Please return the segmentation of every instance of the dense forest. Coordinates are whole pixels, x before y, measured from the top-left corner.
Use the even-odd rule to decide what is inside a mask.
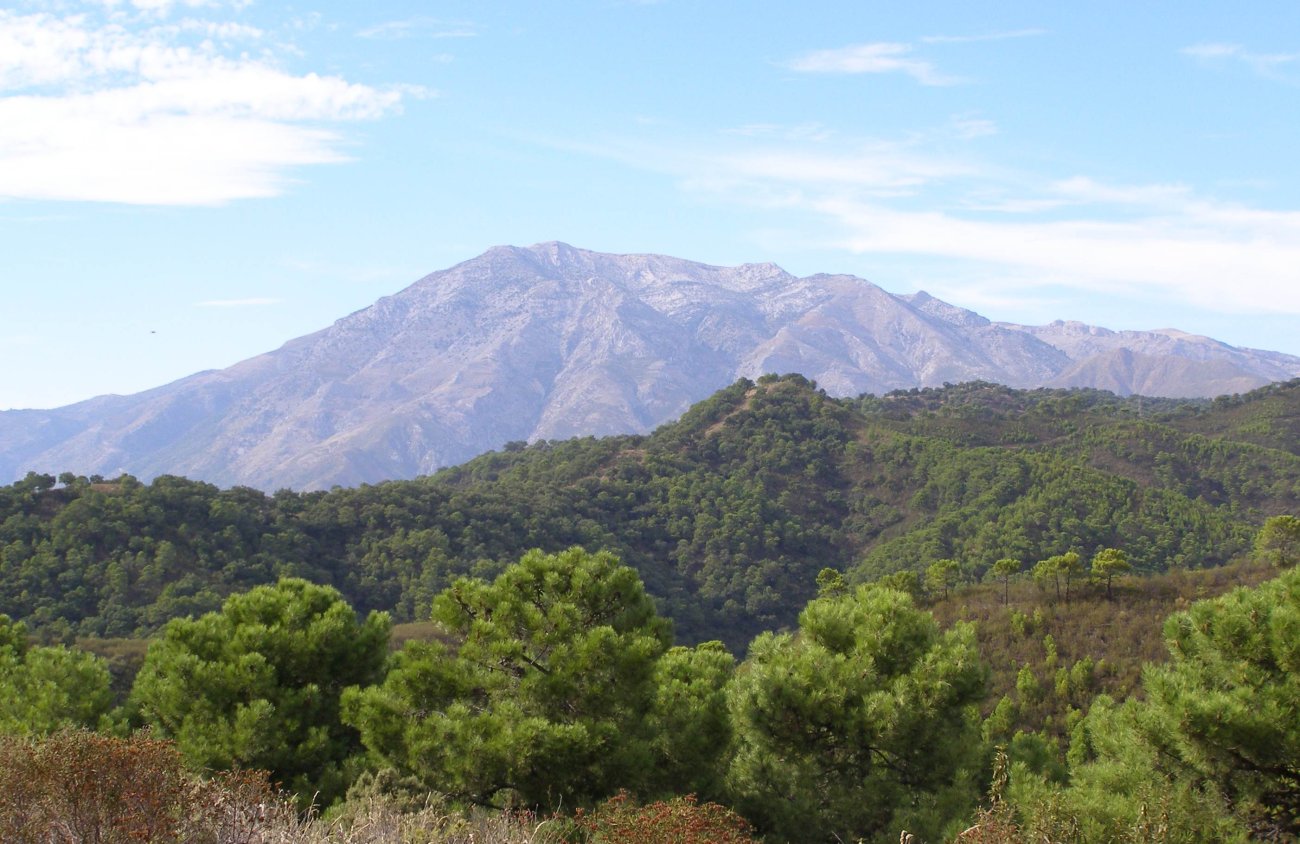
[[[761,631],[793,626],[823,567],[836,569],[851,585],[922,572],[938,560],[953,560],[957,582],[979,582],[1000,559],[1027,573],[1038,561],[1073,551],[1087,559],[1104,547],[1124,548],[1132,568],[1143,573],[1217,567],[1243,552],[1266,517],[1300,510],[1300,380],[1206,403],[1119,397],[1096,391],[1018,390],[978,383],[835,401],[800,376],[739,381],[648,436],[515,444],[427,478],[313,493],[227,489],[168,475],[146,484],[128,476],[113,479],[34,475],[0,490],[0,609],[46,641],[150,635],[171,618],[215,610],[230,595],[289,575],[336,587],[359,611],[385,610],[397,621],[424,620],[434,596],[460,575],[493,576],[532,547],[553,552],[574,546],[611,551],[636,570],[684,643],[719,639],[738,651]]]
[[[1300,518],[1300,381],[1209,402],[1171,402],[1082,391],[1018,391],[979,383],[836,402],[796,375],[738,382],[649,436],[514,445],[428,478],[319,493],[220,490],[201,481],[33,475],[0,491],[0,838],[33,842],[81,824],[92,841],[661,841],[874,841],[1079,842],[1292,841],[1300,828]]]
[[[492,580],[459,577],[432,602],[431,634],[389,653],[390,619],[375,611],[361,618],[334,589],[291,577],[229,597],[220,611],[169,622],[151,644],[125,698],[115,706],[108,665],[86,651],[30,643],[23,627],[0,615],[0,838],[40,842],[64,828],[67,841],[250,841],[607,842],[782,842],[917,841],[1133,842],[1292,841],[1300,831],[1300,735],[1295,718],[1300,666],[1300,518],[1270,518],[1254,539],[1254,561],[1217,569],[1258,585],[1188,604],[1179,587],[1223,588],[1196,572],[1138,578],[1114,570],[1122,549],[1104,549],[1092,558],[1090,585],[1068,600],[995,583],[954,589],[940,599],[934,577],[928,599],[875,583],[852,589],[830,568],[792,631],[761,633],[738,661],[720,641],[673,647],[671,630],[634,571],[604,551],[529,552]],[[1171,596],[1182,607],[1163,622],[1166,657],[1143,667],[1122,701],[1107,692],[1122,685],[1103,659],[1067,655],[1090,643],[1080,624],[1109,606],[1110,636],[1149,639],[1152,608]],[[991,622],[985,637],[967,620],[941,622],[942,608]],[[1018,665],[1013,688],[998,698],[999,671]]]

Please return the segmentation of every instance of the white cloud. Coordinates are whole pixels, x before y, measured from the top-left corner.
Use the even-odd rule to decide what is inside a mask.
[[[874,74],[899,72],[910,76],[923,85],[938,86],[958,84],[963,80],[942,74],[930,62],[912,57],[913,45],[891,42],[876,42],[810,52],[786,62],[783,66],[798,72],[840,74]]]
[[[290,167],[344,161],[341,136],[319,124],[376,119],[399,109],[404,94],[424,95],[428,92],[396,88],[385,91],[333,76],[289,73],[267,57],[254,58],[216,43],[261,39],[261,30],[234,21],[187,21],[159,26],[131,26],[83,14],[61,17],[48,14],[22,15],[0,10],[0,197],[156,204],[215,204],[243,198],[273,196],[284,189]],[[175,4],[161,0],[134,0],[132,7],[166,13]]]
[[[210,300],[202,301],[195,304],[199,307],[215,307],[219,308],[240,307],[265,306],[279,304],[282,300],[276,298],[272,298],[254,297],[256,298]]]

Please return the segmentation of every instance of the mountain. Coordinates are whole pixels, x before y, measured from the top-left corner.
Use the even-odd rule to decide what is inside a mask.
[[[1099,387],[1116,392],[1188,397],[1239,391],[1300,375],[1300,358],[1233,347],[1175,331],[1115,332],[1074,323],[1029,327],[995,322],[922,293],[896,295],[847,274],[794,277],[772,263],[717,267],[659,255],[610,255],[550,242],[527,248],[501,247],[428,277],[326,328],[224,370],[205,372],[132,396],[104,396],[54,410],[0,412],[0,478],[21,478],[28,470],[149,477],[174,473],[222,484],[312,489],[420,475],[515,441],[651,430],[737,378],[798,371],[837,397],[980,379],[1020,388],[1045,385]]]

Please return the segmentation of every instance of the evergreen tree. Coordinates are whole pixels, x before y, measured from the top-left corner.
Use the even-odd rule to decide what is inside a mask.
[[[941,634],[931,615],[915,608],[907,594],[866,585],[849,596],[813,600],[801,614],[798,634],[760,634],[732,684],[731,705],[737,750],[728,778],[740,811],[780,840],[792,841],[856,840],[884,833],[896,835],[901,818],[932,814],[950,796],[968,752],[979,743],[974,705],[982,698],[987,674],[977,658],[973,628],[963,624]],[[917,831],[937,835],[938,828]]]
[[[1257,556],[1270,562],[1280,568],[1287,568],[1300,563],[1300,518],[1289,515],[1274,516],[1267,520],[1256,536],[1255,551]]]
[[[1169,665],[1148,668],[1144,680],[1153,717],[1152,734],[1160,746],[1194,773],[1217,786],[1241,816],[1251,819],[1259,836],[1300,836],[1300,569],[1294,569],[1254,589],[1239,589],[1220,598],[1199,603],[1167,620],[1165,634],[1171,657]]]
[[[1091,563],[1091,573],[1093,577],[1099,578],[1105,581],[1108,600],[1113,600],[1112,583],[1113,579],[1116,575],[1130,571],[1132,567],[1123,549],[1106,548],[1097,552],[1093,557]]]
[[[358,733],[340,722],[339,700],[344,687],[376,681],[386,658],[389,623],[386,613],[371,613],[363,623],[336,590],[297,579],[284,579],[274,586],[259,587],[228,599],[220,612],[170,622],[148,652],[131,694],[142,718],[164,737],[174,739],[189,764],[202,769],[262,768],[307,801],[316,795],[327,804],[344,793],[351,777],[350,762],[361,750]]]
[[[108,715],[112,702],[110,674],[103,660],[91,654],[60,646],[32,647],[27,643],[25,627],[0,613],[0,734],[41,735],[72,727],[90,728],[109,727]]]
[[[1002,579],[1004,587],[1003,604],[1007,605],[1009,601],[1009,581],[1012,576],[1020,571],[1020,562],[1013,558],[1000,558],[990,568],[988,575]]]
[[[435,599],[433,616],[443,641],[407,644],[381,686],[349,692],[346,714],[380,762],[455,798],[486,805],[522,804],[549,809],[588,804],[626,788],[638,788],[648,779],[655,755],[648,717],[655,707],[655,665],[670,643],[670,626],[658,616],[636,573],[608,553],[592,554],[576,547],[556,555],[532,551],[490,583],[462,577]]]

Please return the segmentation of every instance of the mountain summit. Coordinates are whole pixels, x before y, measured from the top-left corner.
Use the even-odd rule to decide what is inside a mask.
[[[1300,376],[1300,357],[1238,348],[1174,330],[1116,332],[1072,322],[1030,327],[992,321],[926,294],[894,295],[862,279],[845,275],[792,276],[772,263],[721,268],[660,255],[607,255],[552,242],[525,248],[503,246],[430,276],[326,328],[223,370],[203,372],[133,396],[103,396],[54,410],[0,411],[0,476],[13,480],[30,470],[90,474],[180,474],[221,484],[312,489],[415,476],[457,463],[511,441],[649,431],[739,377],[795,371],[815,380],[832,395],[849,395],[980,379],[1017,387],[1086,385],[1122,393],[1190,397],[1242,392],[1269,382]]]

